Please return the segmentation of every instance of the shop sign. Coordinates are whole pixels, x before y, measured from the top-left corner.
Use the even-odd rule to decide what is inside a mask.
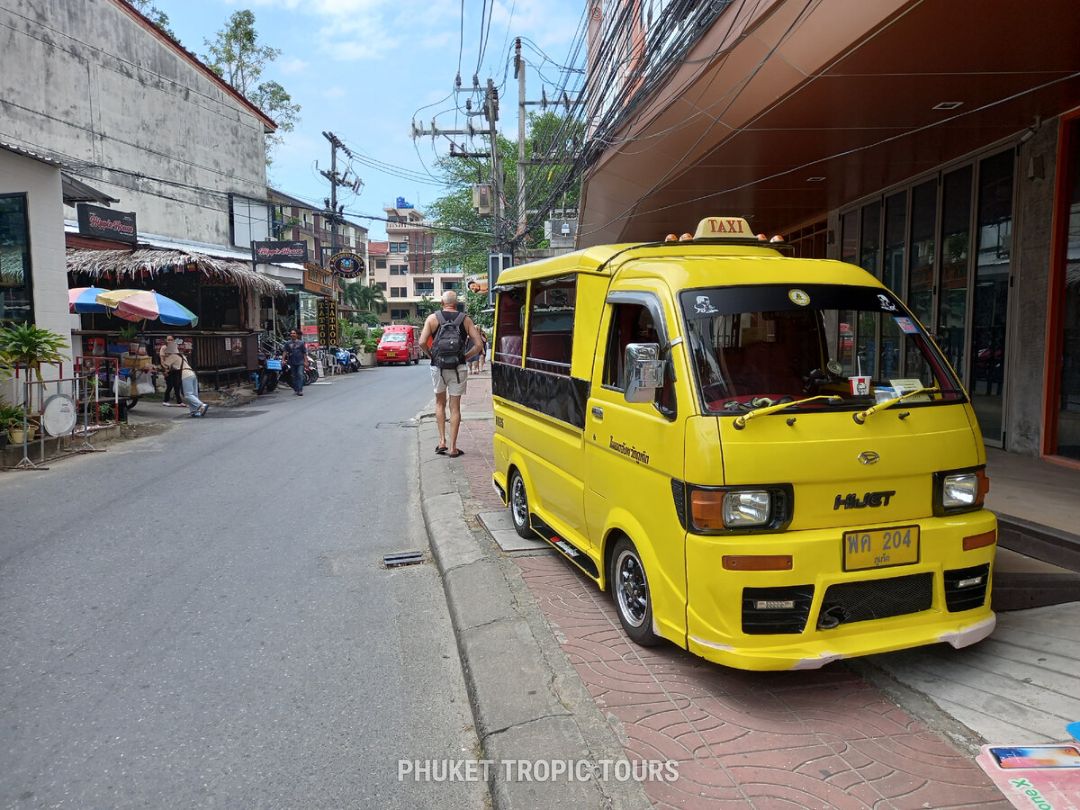
[[[321,346],[339,346],[339,327],[337,305],[335,301],[328,299],[320,299],[317,304],[317,319],[319,342]]]
[[[342,251],[331,256],[327,265],[327,269],[335,275],[345,278],[353,278],[365,273],[365,263],[362,257],[355,253],[347,251]]]
[[[309,262],[308,245],[303,241],[252,241],[252,254],[254,263],[273,264],[292,263],[303,264]]]
[[[322,296],[332,296],[334,292],[334,278],[333,274],[313,263],[308,262],[305,266],[303,278],[303,290]]]
[[[137,240],[136,213],[132,212],[124,212],[80,203],[77,207],[77,218],[80,235],[102,239],[136,244]]]

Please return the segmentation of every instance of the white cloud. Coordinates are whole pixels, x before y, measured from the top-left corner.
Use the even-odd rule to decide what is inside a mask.
[[[339,86],[332,86],[322,91],[322,97],[329,99],[336,99],[345,97],[347,95],[347,91],[343,88]]]
[[[309,63],[301,58],[288,56],[278,60],[275,64],[282,73],[288,75],[302,73],[309,67]]]

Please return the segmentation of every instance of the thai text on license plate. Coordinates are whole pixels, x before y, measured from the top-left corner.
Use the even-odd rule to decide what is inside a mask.
[[[919,526],[904,526],[884,529],[866,530],[845,532],[843,536],[843,549],[844,571],[850,571],[887,567],[917,563],[919,558]]]

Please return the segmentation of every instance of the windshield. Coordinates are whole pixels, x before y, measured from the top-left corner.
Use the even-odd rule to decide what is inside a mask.
[[[382,335],[381,342],[386,343],[402,343],[406,342],[406,335],[403,333],[390,333]]]
[[[688,329],[688,343],[704,407],[708,413],[739,415],[751,409],[819,395],[823,398],[798,406],[807,409],[863,408],[922,388],[939,388],[941,393],[922,393],[904,400],[904,407],[963,401],[963,393],[946,363],[906,308],[888,291],[876,288],[838,285],[766,285],[692,290],[681,293],[681,302]]]

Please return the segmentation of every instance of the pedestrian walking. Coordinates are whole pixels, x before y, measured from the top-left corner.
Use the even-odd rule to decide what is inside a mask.
[[[481,345],[481,351],[471,357],[468,364],[468,369],[470,374],[478,374],[481,369],[481,359],[483,355],[482,346],[483,348],[484,337],[482,328],[478,326],[477,330],[480,337]]]
[[[489,349],[489,342],[487,334],[483,329],[480,329],[480,333],[482,341],[482,350],[479,356],[479,370],[481,373],[484,371]]]
[[[160,365],[163,371],[165,379],[165,390],[162,401],[162,406],[173,406],[169,401],[170,395],[175,396],[175,406],[182,407],[184,403],[181,397],[181,356],[174,336],[168,336],[159,350]]]
[[[451,290],[442,294],[442,309],[427,317],[420,338],[420,346],[431,357],[431,372],[436,400],[436,420],[440,440],[434,452],[447,455],[455,458],[464,454],[457,446],[460,423],[460,401],[466,390],[468,374],[467,362],[482,350],[482,342],[476,325],[466,313],[457,311],[457,293]],[[447,404],[449,404],[449,445],[447,441]]]
[[[198,378],[186,355],[182,352],[180,356],[180,367],[181,383],[184,399],[188,406],[191,417],[203,417],[210,407],[201,401],[198,396],[199,391]]]
[[[284,354],[289,366],[292,378],[291,385],[296,395],[303,396],[305,363],[307,355],[306,344],[300,339],[297,330],[293,329],[290,333],[290,340],[285,343]]]

